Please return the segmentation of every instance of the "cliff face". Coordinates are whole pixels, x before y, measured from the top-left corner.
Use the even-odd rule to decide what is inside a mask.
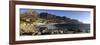
[[[67,17],[63,16],[59,16],[47,13],[43,12],[44,13],[40,13],[39,16],[41,18],[47,20],[48,23],[59,23],[72,24],[82,24],[82,22],[79,22],[79,21],[75,19],[71,19]]]

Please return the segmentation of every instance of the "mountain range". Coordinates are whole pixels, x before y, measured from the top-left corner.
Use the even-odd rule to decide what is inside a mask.
[[[37,13],[37,12],[27,12],[20,15],[20,18],[22,21],[26,21],[26,22],[33,22],[37,20],[41,20],[40,22],[42,22],[42,21],[46,21],[47,23],[61,23],[61,24],[64,23],[64,24],[83,24],[83,23],[75,19],[71,19],[71,18],[65,16],[57,16],[57,15],[51,14],[46,12]],[[42,20],[41,20],[42,19]]]

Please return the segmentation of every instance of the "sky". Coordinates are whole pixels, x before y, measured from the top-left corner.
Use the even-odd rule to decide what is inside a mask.
[[[88,11],[77,11],[65,10],[55,10],[43,9],[32,9],[32,11],[35,11],[39,13],[44,12],[45,12],[59,16],[64,16],[68,17],[72,19],[76,19],[80,21],[81,22],[90,24],[91,20],[90,22],[90,12]],[[28,11],[30,9],[21,8],[20,11],[20,13],[24,13]]]

